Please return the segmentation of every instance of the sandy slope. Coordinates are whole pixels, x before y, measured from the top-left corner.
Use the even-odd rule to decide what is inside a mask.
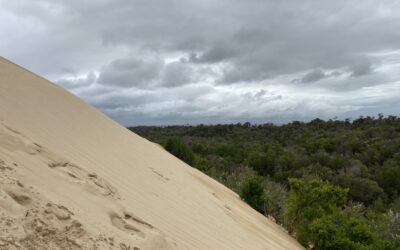
[[[256,212],[240,200],[237,195],[220,184],[180,161],[152,143],[130,132],[61,88],[5,60],[0,57],[0,249],[288,249],[302,249],[297,242],[285,233],[275,224]]]

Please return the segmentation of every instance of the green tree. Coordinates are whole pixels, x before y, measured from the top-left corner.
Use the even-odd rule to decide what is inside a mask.
[[[291,187],[289,198],[285,212],[284,223],[289,232],[295,234],[300,243],[306,246],[310,244],[313,238],[312,237],[309,225],[316,219],[318,219],[326,215],[336,213],[340,210],[339,207],[344,206],[347,200],[347,194],[348,190],[333,185],[324,181],[315,179],[308,182],[307,183],[299,179],[290,178],[289,181],[290,189]]]
[[[396,197],[399,193],[400,195],[400,167],[389,167],[391,168],[387,168],[383,169],[381,175],[379,179],[379,183],[384,189],[387,194],[393,197]]]
[[[258,211],[262,213],[265,213],[265,196],[263,178],[259,176],[251,176],[244,180],[240,187],[240,195],[244,201],[245,201],[252,207]]]
[[[372,180],[366,178],[346,176],[339,179],[339,183],[343,186],[349,188],[349,195],[352,200],[360,201],[367,205],[369,205],[379,198],[384,199],[386,198],[384,191],[378,184],[378,183]]]
[[[375,250],[374,245],[376,241],[376,236],[372,234],[367,225],[357,218],[346,215],[344,212],[338,210],[334,213],[325,215],[312,221],[309,226],[309,242],[311,242],[316,249],[321,250]]]
[[[265,153],[263,152],[254,152],[249,155],[249,166],[255,170],[258,174],[265,176],[274,174],[275,160],[275,156],[269,152]]]
[[[176,137],[172,137],[167,140],[165,144],[165,149],[177,157],[185,162],[190,165],[193,165],[195,161],[195,156],[192,150],[180,139]]]

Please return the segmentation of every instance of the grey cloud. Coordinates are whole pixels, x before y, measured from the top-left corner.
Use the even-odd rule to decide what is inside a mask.
[[[291,81],[293,83],[300,83],[298,82],[305,83],[311,83],[315,84],[320,81],[325,79],[328,80],[333,80],[335,78],[348,74],[348,72],[344,70],[327,71],[320,69],[315,69],[310,71],[303,75],[300,79],[296,78]],[[332,82],[338,82],[336,81],[331,81],[331,84],[326,84],[327,82],[322,83],[328,88],[331,87],[335,87],[329,85],[334,85]]]
[[[141,59],[129,58],[124,59],[118,59],[112,62],[108,65],[103,67],[100,72],[98,83],[107,85],[111,85],[121,87],[129,87],[136,86],[151,85],[153,81],[157,78],[160,73],[160,71],[163,67],[163,62],[159,60],[151,60],[145,61]]]
[[[100,109],[104,111],[110,111],[117,110],[121,108],[125,109],[134,106],[138,108],[146,104],[147,103],[152,101],[152,97],[151,93],[141,93],[137,90],[132,90],[128,93],[124,92],[118,92],[106,93],[102,95],[89,98],[91,104]]]
[[[373,72],[375,73],[354,76],[352,71],[345,69],[341,71],[325,72],[323,70],[321,74],[317,73],[314,76],[314,70],[304,75],[302,79],[296,78],[290,82],[295,83],[304,83],[298,86],[302,86],[304,91],[311,91],[315,88],[321,88],[325,89],[333,94],[344,94],[349,91],[360,90],[363,88],[375,86],[378,87],[385,84],[391,80],[384,74],[379,72]]]
[[[255,92],[249,92],[242,95],[243,98],[250,102],[256,100],[256,101],[260,101],[264,103],[277,100],[281,100],[283,98],[282,95],[276,95],[276,94],[269,91],[263,90],[265,89],[260,89],[260,90],[254,93]]]
[[[352,76],[354,77],[361,76],[369,74],[373,72],[372,64],[368,61],[361,61],[351,66],[349,70],[352,72]]]
[[[88,85],[94,84],[97,80],[97,77],[95,73],[94,72],[90,72],[86,75],[81,77],[77,77],[63,78],[56,81],[56,83],[64,87],[64,88],[71,89],[86,87]]]
[[[211,48],[210,48],[202,54],[201,55],[197,55],[193,53],[191,53],[189,57],[192,62],[199,63],[216,63],[227,60],[232,57],[234,57],[235,52],[233,49],[229,48],[229,43],[215,43],[217,44],[213,44]]]
[[[265,79],[270,78],[271,76],[265,66],[261,64],[257,65],[248,65],[244,64],[239,66],[237,65],[233,65],[232,67],[228,67],[223,70],[223,74],[221,78],[217,79],[217,83],[222,84],[229,84],[241,82],[248,82],[261,81]]]
[[[191,67],[187,65],[187,63],[179,61],[180,62],[173,62],[166,64],[163,70],[162,74],[161,85],[169,87],[180,86],[191,82],[193,73]]]
[[[267,92],[263,89],[261,89],[261,90],[257,92],[254,96],[254,98],[261,98],[265,96]]]
[[[318,81],[322,79],[327,77],[328,76],[325,72],[320,69],[316,69],[306,74],[301,80],[301,82],[306,83]]]
[[[356,4],[352,1],[308,0],[302,1],[276,0],[221,0],[217,1],[201,0],[131,0],[83,1],[78,0],[60,1],[41,0],[37,1],[22,0],[12,1],[0,0],[0,52],[17,63],[54,81],[78,95],[125,124],[145,122],[151,123],[224,121],[273,119],[273,121],[303,118],[348,112],[346,105],[353,107],[351,100],[360,92],[376,87],[385,89],[386,83],[399,81],[400,56],[393,53],[400,50],[400,29],[400,2],[391,0],[366,0],[361,4]],[[361,106],[371,105],[367,97],[356,107],[363,113]],[[313,93],[319,91],[324,98],[319,101]],[[387,98],[387,93],[378,92],[373,94]],[[306,84],[294,84],[290,79],[295,79]],[[300,99],[306,100],[307,105],[297,104]],[[271,95],[270,89],[279,89],[275,94]],[[341,100],[331,98],[343,95]],[[388,106],[379,104],[384,110]],[[391,60],[384,59],[393,56]]]
[[[400,36],[392,31],[400,28],[400,22],[395,21],[397,17],[394,13],[383,16],[376,9],[377,2],[373,0],[366,0],[363,5],[356,8],[349,1],[316,1],[308,0],[304,2],[280,1],[236,1],[220,0],[218,4],[195,0],[181,1],[137,0],[128,2],[117,0],[113,1],[88,2],[72,1],[59,2],[43,1],[36,4],[26,2],[25,6],[13,5],[13,12],[23,15],[31,11],[30,17],[48,28],[54,37],[59,37],[66,41],[64,45],[69,53],[67,64],[77,56],[76,52],[91,51],[95,48],[102,51],[116,48],[125,47],[134,50],[145,50],[158,53],[180,52],[195,55],[192,59],[205,63],[215,63],[228,60],[235,68],[231,71],[224,71],[226,75],[222,76],[220,80],[229,82],[264,79],[273,76],[318,68],[334,69],[347,66],[360,54],[386,49],[397,49],[400,40]],[[386,0],[378,2],[381,11],[396,9],[396,3]],[[48,49],[52,49],[62,41],[42,41]],[[86,59],[88,65],[99,61],[95,53],[90,53],[90,58]],[[61,58],[57,58],[57,53],[51,53],[54,62],[61,64]],[[60,14],[40,16],[41,12]],[[67,37],[80,37],[75,41]],[[244,76],[238,76],[237,70]],[[47,11],[51,7],[53,11]],[[363,18],[363,22],[357,21]],[[62,31],[69,36],[63,35]]]
[[[98,83],[107,86],[114,86],[128,88],[132,87],[143,88],[168,87],[175,87],[190,83],[194,78],[194,73],[192,68],[186,60],[182,60],[166,63],[160,60],[147,60],[132,58],[124,58],[122,59],[118,59],[101,68]]]

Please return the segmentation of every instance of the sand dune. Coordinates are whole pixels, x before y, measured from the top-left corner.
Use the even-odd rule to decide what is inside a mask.
[[[174,157],[158,146],[132,133],[58,86],[0,57],[0,249],[198,249],[303,249],[300,245],[278,226],[249,207],[235,193]]]

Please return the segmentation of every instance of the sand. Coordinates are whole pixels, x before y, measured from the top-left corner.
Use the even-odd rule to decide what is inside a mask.
[[[78,98],[56,85],[0,57],[0,249],[202,249],[304,249],[277,225],[248,206],[232,191],[176,158],[158,146],[132,133]]]

